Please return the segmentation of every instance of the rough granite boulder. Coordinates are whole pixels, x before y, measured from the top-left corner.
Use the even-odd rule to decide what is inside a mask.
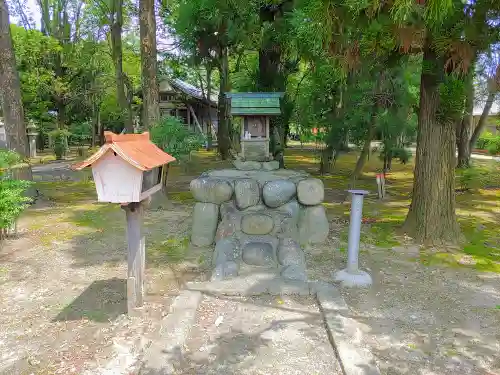
[[[251,212],[256,212],[268,210],[268,207],[263,204],[260,203],[254,206],[251,206],[241,211],[242,212],[246,213]]]
[[[278,212],[274,212],[272,215],[274,220],[274,230],[270,233],[280,239],[283,238],[298,239],[298,217],[294,217],[289,215],[285,213]]]
[[[232,196],[233,192],[233,188],[231,184],[227,181],[220,179],[216,179],[212,178],[202,177],[191,181],[190,185],[190,189],[192,193],[195,200],[199,202],[208,203],[220,204],[230,200]]]
[[[324,242],[327,239],[329,231],[329,224],[324,207],[321,204],[316,206],[312,206],[304,207],[300,214],[299,223],[299,232],[300,244],[304,245],[309,244],[315,244]]]
[[[296,217],[298,218],[300,211],[300,206],[296,199],[294,199],[289,202],[275,209],[278,211],[284,213],[292,217]]]
[[[191,239],[192,244],[196,246],[210,246],[214,241],[215,235],[216,233],[219,215],[219,206],[212,203],[196,203],[193,212],[193,219]]]
[[[235,261],[239,262],[241,258],[241,250],[240,245],[238,240],[234,238],[224,238],[218,241],[217,241],[214,252],[214,261],[216,265],[230,261]]]
[[[264,202],[268,207],[275,208],[283,205],[291,200],[295,196],[296,192],[296,185],[292,181],[286,180],[275,180],[266,183],[263,188],[263,198]]]
[[[281,271],[281,276],[286,279],[297,280],[304,282],[307,282],[307,276],[305,268],[295,265],[291,265],[286,267]]]
[[[234,202],[235,201],[227,201],[229,202],[225,202],[220,205],[220,214],[222,218],[229,213],[234,214],[239,212]]]
[[[281,239],[278,247],[277,254],[278,261],[281,265],[286,266],[293,265],[300,266],[305,268],[305,255],[299,244],[295,241],[289,238],[284,238],[286,239]]]
[[[241,220],[241,228],[242,232],[251,235],[264,235],[269,233],[273,230],[274,226],[274,222],[272,217],[268,215],[259,213],[250,213],[243,216]]]
[[[249,265],[265,267],[275,267],[276,265],[274,259],[273,252],[273,248],[271,244],[264,242],[250,242],[243,247],[242,254],[242,258],[245,263]]]
[[[241,214],[237,213],[226,213],[221,220],[218,225],[216,233],[215,240],[218,241],[225,237],[230,237],[237,232],[241,230]]]
[[[235,181],[234,185],[235,199],[237,207],[241,210],[258,204],[260,200],[260,194],[261,188],[256,180],[250,179],[244,178],[246,179],[240,179]]]
[[[233,261],[228,261],[228,262],[217,264],[212,274],[211,281],[218,281],[223,280],[229,278],[238,276],[239,266],[239,264]]]
[[[299,181],[297,185],[297,196],[300,203],[307,206],[311,206],[320,204],[324,199],[324,185],[321,179],[310,178]]]
[[[277,237],[270,235],[248,235],[240,232],[238,238],[240,242],[240,247],[243,249],[247,244],[252,243],[268,243],[271,247],[274,255],[276,251],[279,243],[279,239]]]
[[[277,161],[271,161],[267,162],[263,162],[262,165],[262,169],[266,171],[271,171],[280,169],[279,168],[279,162]]]
[[[244,171],[259,170],[261,169],[262,165],[260,162],[256,161],[248,161],[235,160],[233,163],[234,167],[238,170]]]

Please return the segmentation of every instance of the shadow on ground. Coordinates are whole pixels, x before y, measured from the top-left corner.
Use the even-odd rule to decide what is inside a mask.
[[[97,322],[106,322],[116,319],[118,316],[127,312],[126,297],[126,280],[122,279],[114,278],[112,279],[95,281],[81,294],[70,304],[63,309],[53,320],[53,322],[60,321],[68,321],[86,319]]]

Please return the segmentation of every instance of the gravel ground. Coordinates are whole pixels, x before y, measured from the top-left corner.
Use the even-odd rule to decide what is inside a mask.
[[[349,316],[361,323],[364,344],[372,352],[383,375],[496,375],[500,374],[500,274],[483,273],[471,268],[454,268],[443,266],[423,266],[419,259],[419,248],[410,246],[391,249],[379,249],[372,247],[360,254],[361,267],[373,274],[374,286],[369,289],[343,289],[342,293],[350,309]],[[331,250],[338,248],[338,241],[333,240],[329,245],[312,249],[308,254],[310,277],[331,280],[332,271],[344,268],[346,254]]]
[[[117,375],[124,373],[119,368],[133,365],[139,354],[138,350],[155,330],[155,325],[168,310],[171,300],[178,294],[179,288],[184,282],[198,277],[199,272],[193,261],[185,262],[179,255],[173,263],[169,259],[169,254],[158,253],[148,254],[148,267],[146,271],[146,304],[136,317],[126,317],[126,255],[122,213],[118,211],[116,216],[110,215],[112,230],[103,231],[78,227],[64,219],[73,209],[62,210],[50,203],[40,201],[30,208],[19,222],[19,236],[0,243],[0,375],[112,374]],[[179,210],[147,212],[145,219],[147,238],[165,238],[172,233],[183,233],[190,224],[185,219],[190,213]],[[116,366],[106,373],[110,361],[116,361]],[[119,358],[126,358],[125,363]]]
[[[233,297],[217,298],[205,295],[198,309],[197,321],[193,327],[187,340],[185,353],[179,356],[176,365],[177,374],[188,375],[192,374],[217,375],[239,374],[246,375],[301,375],[305,374],[316,375],[341,375],[340,368],[332,348],[328,340],[323,321],[313,298],[259,296],[251,298]]]

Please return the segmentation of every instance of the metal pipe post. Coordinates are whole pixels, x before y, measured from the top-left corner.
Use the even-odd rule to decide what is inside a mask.
[[[352,197],[349,232],[348,241],[348,251],[347,270],[352,273],[355,273],[359,270],[358,265],[359,249],[360,235],[362,216],[363,199],[366,192],[365,191],[351,190]]]
[[[344,287],[367,286],[372,284],[371,276],[367,273],[359,269],[358,261],[359,257],[359,248],[363,201],[364,195],[368,194],[368,191],[362,190],[348,190],[352,195],[350,222],[348,242],[348,247],[347,268],[343,270],[336,272],[334,276],[334,281],[341,282]]]

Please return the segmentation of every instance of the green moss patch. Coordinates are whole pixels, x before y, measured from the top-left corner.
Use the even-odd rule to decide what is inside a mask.
[[[43,197],[57,204],[75,204],[91,200],[95,201],[97,197],[94,183],[90,181],[68,182],[70,181],[56,181],[52,182],[38,182],[34,185],[39,191]]]
[[[179,237],[173,236],[163,241],[157,241],[147,245],[147,250],[146,248],[147,254],[148,262],[157,263],[163,262],[168,263],[178,263],[182,262],[185,258],[188,251],[189,247],[190,240],[188,236]]]
[[[178,192],[168,192],[168,198],[173,201],[179,203],[187,204],[188,203],[194,203],[194,199],[191,192],[189,191],[180,191]]]

